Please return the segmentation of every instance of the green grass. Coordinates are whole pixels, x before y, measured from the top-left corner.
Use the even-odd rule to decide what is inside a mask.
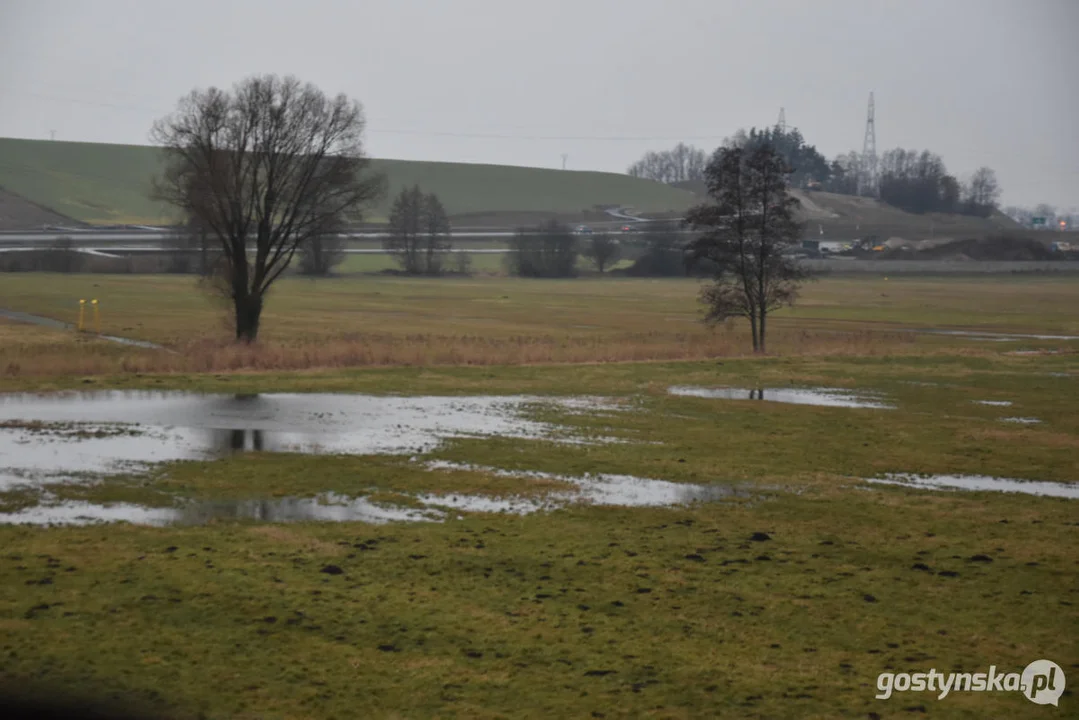
[[[529,280],[481,277],[471,278],[346,277],[322,280],[291,278],[275,283],[268,298],[263,323],[263,339],[284,341],[365,332],[424,333],[446,331],[495,337],[541,334],[599,336],[630,332],[703,333],[695,279],[582,278],[574,280]],[[1018,332],[1079,334],[1079,317],[1073,309],[1079,300],[1079,285],[1070,279],[1029,277],[1006,278],[828,278],[806,285],[797,306],[772,316],[777,325],[804,328],[970,328]],[[38,274],[4,274],[0,288],[0,307],[45,315],[69,322],[77,322],[79,298],[99,298],[103,332],[168,343],[223,334],[224,310],[189,276],[60,275]],[[348,257],[343,272],[369,271],[390,258],[376,255]]]
[[[1075,341],[984,343],[953,337],[926,337],[872,353],[813,353],[676,362],[239,371],[203,373],[0,376],[0,390],[147,388],[224,392],[599,395],[625,399],[629,410],[592,417],[537,405],[533,417],[621,443],[556,445],[548,441],[469,438],[450,441],[423,458],[562,474],[623,473],[678,482],[735,484],[745,497],[670,510],[578,506],[523,517],[466,513],[443,524],[268,524],[228,520],[201,527],[0,528],[0,655],[5,661],[0,692],[121,700],[154,716],[229,718],[372,717],[654,717],[805,718],[930,716],[950,718],[1030,716],[1034,707],[1016,693],[898,693],[886,702],[873,698],[880,672],[1018,671],[1037,658],[1053,659],[1071,678],[1079,664],[1075,501],[1010,494],[919,491],[866,484],[859,479],[891,472],[961,473],[1079,483],[1079,417],[1073,409],[1079,362]],[[314,346],[346,334],[455,333],[495,341],[516,336],[611,343],[628,333],[655,333],[659,343],[700,332],[692,281],[349,278],[328,281],[288,280],[275,289],[267,317],[268,337]],[[543,495],[563,486],[469,471],[431,472],[405,458],[251,454],[210,461],[167,464],[148,473],[49,489],[62,499],[168,505],[177,499],[219,501],[340,493],[365,495],[388,504],[414,504],[420,492]],[[776,333],[810,334],[898,327],[957,327],[1078,334],[1076,283],[1054,279],[834,279],[809,285],[800,306],[777,316]],[[180,343],[215,332],[215,310],[185,277],[3,276],[0,305],[71,319],[70,296],[99,296],[108,331]],[[844,409],[670,396],[671,384],[747,387],[823,386],[879,391],[895,410]],[[40,362],[75,347],[68,334],[0,323],[0,370],[22,343]],[[34,492],[0,491],[0,510],[16,510],[37,502]],[[77,352],[137,357],[132,350],[86,340]],[[1068,690],[1054,716],[1076,715],[1075,690]],[[1006,414],[1038,417],[1039,426],[1001,423]],[[1012,355],[1014,348],[1045,348],[1056,354]],[[1007,409],[976,404],[979,400],[1010,400]]]
[[[372,168],[387,175],[389,195],[370,211],[373,217],[386,217],[394,195],[403,187],[419,184],[427,191],[437,193],[450,215],[497,212],[516,213],[536,212],[578,214],[597,205],[629,205],[644,211],[681,211],[695,202],[692,193],[620,174],[474,164],[388,160],[374,160]],[[159,151],[153,147],[0,138],[0,185],[39,204],[76,219],[94,224],[167,222],[173,213],[148,199],[150,180],[160,170]]]
[[[600,418],[544,412],[540,416],[633,441],[616,445],[554,447],[545,442],[472,439],[449,443],[432,457],[565,473],[626,472],[684,482],[730,482],[751,489],[748,499],[676,509],[573,508],[525,517],[471,515],[443,524],[396,525],[219,523],[205,527],[153,529],[125,526],[39,530],[1,527],[0,610],[7,681],[25,692],[61,687],[73,697],[123,697],[126,704],[177,717],[562,717],[604,713],[606,717],[887,717],[920,705],[941,718],[1029,714],[1028,702],[1012,693],[957,693],[942,701],[918,692],[875,701],[875,676],[884,671],[1015,669],[1044,656],[1068,670],[1078,661],[1073,502],[1013,495],[919,492],[862,485],[855,478],[893,470],[970,472],[1075,481],[1078,426],[1064,389],[1076,379],[1043,379],[1058,359],[1003,357],[998,360],[913,358],[871,362],[834,359],[592,367],[574,383],[571,368],[366,372],[337,377],[348,389],[387,392],[589,392],[635,397],[636,411]],[[475,473],[431,473],[401,459],[251,455],[212,462],[174,464],[143,478],[127,478],[71,494],[79,498],[144,501],[170,495],[212,499],[308,495],[327,490],[374,493],[387,499],[429,490],[499,494],[545,490]],[[899,407],[891,412],[670,398],[661,391],[671,379],[710,384],[818,382],[885,391]],[[1047,422],[1037,429],[1001,426],[992,409],[970,403],[979,398],[1010,399]],[[259,378],[262,391],[297,389],[298,378]],[[1068,694],[1058,711],[1068,717],[1077,701]],[[904,384],[908,378],[939,384],[934,388]],[[319,572],[329,564],[342,568],[340,576]]]

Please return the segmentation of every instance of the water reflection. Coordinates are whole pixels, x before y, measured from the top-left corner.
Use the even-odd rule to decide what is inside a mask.
[[[688,397],[735,400],[744,399],[830,407],[886,409],[894,409],[894,407],[882,401],[877,394],[873,393],[830,388],[756,388],[752,389],[728,387],[714,388],[683,386],[673,386],[667,389],[669,394]]]
[[[748,497],[750,493],[729,484],[707,484],[680,483],[618,474],[595,474],[572,476],[536,471],[516,471],[444,461],[427,462],[428,469],[436,471],[468,471],[511,478],[555,481],[575,485],[575,490],[554,492],[544,498],[536,509],[541,509],[551,504],[584,503],[625,507],[658,507],[682,505],[698,502],[710,502],[739,497]],[[469,498],[458,501],[454,496],[437,496],[425,495],[420,498],[427,504],[444,505],[466,509],[482,509],[468,506]],[[519,498],[509,502],[521,503]]]
[[[148,525],[197,525],[220,521],[296,522],[301,521],[357,522],[374,523],[432,521],[445,520],[446,511],[527,514],[578,504],[625,507],[667,507],[751,496],[748,492],[730,485],[701,485],[610,474],[567,476],[540,472],[514,471],[437,461],[425,464],[429,470],[482,472],[503,477],[560,481],[575,487],[536,496],[495,497],[482,495],[426,493],[413,497],[423,507],[415,508],[373,503],[368,498],[326,493],[310,498],[284,497],[184,502],[174,507],[153,508],[124,503],[104,504],[71,501],[43,503],[14,513],[0,514],[0,524],[62,525],[119,522]]]
[[[564,401],[574,413],[589,404],[586,398],[549,399],[522,396],[402,397],[349,394],[207,394],[151,391],[106,391],[0,395],[0,422],[11,426],[0,429],[0,489],[33,482],[34,477],[56,479],[59,475],[106,474],[132,469],[142,464],[178,460],[203,460],[249,451],[325,454],[407,454],[429,452],[447,438],[493,436],[574,442],[561,427],[528,419],[529,409],[537,403],[559,405]]]
[[[359,522],[376,524],[441,520],[445,516],[438,510],[420,510],[373,504],[364,498],[351,498],[329,493],[313,498],[287,498],[232,501],[214,501],[191,503],[176,507],[153,508],[124,503],[102,504],[78,501],[68,501],[31,507],[15,513],[0,514],[0,523],[35,525],[78,525],[118,522],[155,526],[182,525],[202,525],[217,521],[299,522],[304,521]]]

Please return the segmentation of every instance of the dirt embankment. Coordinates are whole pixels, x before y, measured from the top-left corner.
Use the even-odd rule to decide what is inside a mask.
[[[46,225],[60,225],[70,227],[81,227],[85,224],[43,207],[0,187],[0,230],[39,230]]]

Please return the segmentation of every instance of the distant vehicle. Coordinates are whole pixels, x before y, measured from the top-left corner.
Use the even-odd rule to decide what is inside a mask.
[[[585,225],[580,225],[575,228],[575,234],[581,235],[592,234],[593,230],[589,227]]]
[[[625,225],[621,227],[621,232],[626,233],[633,233],[638,232],[637,229],[629,225]]]

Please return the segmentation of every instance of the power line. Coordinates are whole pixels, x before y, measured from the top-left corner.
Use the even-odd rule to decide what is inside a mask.
[[[489,132],[433,131],[424,130],[383,128],[368,126],[367,132],[372,134],[462,138],[469,139],[542,141],[599,141],[634,142],[721,141],[725,135],[694,135],[674,134],[652,135],[565,135],[521,134]],[[7,88],[0,88],[0,93],[14,93],[36,97],[48,100],[99,107],[127,110],[147,111],[160,115],[166,115],[171,110],[145,105],[137,105],[89,100]]]

